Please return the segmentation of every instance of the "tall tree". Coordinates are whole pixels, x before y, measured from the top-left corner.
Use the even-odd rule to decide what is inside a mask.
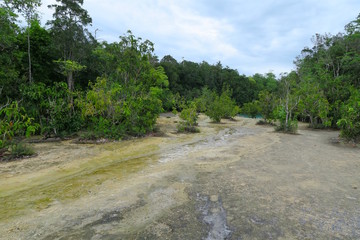
[[[86,27],[92,24],[92,20],[87,11],[82,7],[84,0],[56,0],[57,4],[47,6],[55,10],[53,17],[54,19],[48,22],[53,38],[54,43],[61,57],[60,59],[65,62],[63,65],[71,64],[76,65],[81,64],[81,62],[91,50],[92,47],[95,40]],[[68,87],[70,91],[74,91],[74,72],[71,67],[66,73]]]
[[[153,43],[147,40],[144,41],[140,38],[135,37],[129,30],[128,34],[120,37],[120,42],[116,42],[109,44],[104,44],[96,49],[96,54],[99,59],[99,68],[103,76],[98,78],[94,84],[90,84],[90,90],[88,91],[84,100],[80,102],[84,117],[91,123],[90,128],[96,131],[103,132],[107,135],[118,138],[128,134],[133,135],[142,135],[149,131],[153,130],[154,125],[159,114],[162,109],[163,97],[168,86],[168,81],[162,66],[154,67],[151,61],[153,56]]]
[[[279,130],[287,132],[293,132],[297,130],[296,119],[296,109],[301,98],[296,93],[296,84],[298,81],[298,75],[293,71],[290,73],[282,76],[280,80],[280,103],[278,109],[277,116],[280,121],[280,126]]]
[[[299,109],[305,116],[309,118],[310,123],[310,127],[316,128],[320,121],[321,125],[326,126],[330,125],[331,121],[329,121],[328,116],[329,111],[330,107],[328,101],[325,96],[319,85],[310,81],[303,81],[298,85],[299,91],[298,93],[301,97],[299,104]]]
[[[5,0],[5,3],[12,6],[13,10],[14,9],[22,15],[25,19],[27,23],[27,42],[28,64],[28,74],[29,82],[33,82],[32,75],[31,53],[30,31],[31,22],[36,18],[37,18],[37,13],[36,9],[41,6],[41,0]]]
[[[2,90],[2,95],[0,95],[0,102],[5,103],[7,100],[7,98],[15,99],[18,93],[18,88],[13,87],[21,84],[19,77],[19,72],[17,68],[17,64],[19,61],[21,53],[18,50],[16,43],[16,37],[19,32],[19,28],[16,23],[16,15],[7,7],[3,5],[0,5],[0,20],[1,24],[0,31],[0,87]]]

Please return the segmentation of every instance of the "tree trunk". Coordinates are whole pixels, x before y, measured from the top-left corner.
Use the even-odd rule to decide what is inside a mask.
[[[73,72],[71,71],[69,71],[67,75],[67,78],[68,88],[71,93],[74,89],[73,78]]]
[[[32,68],[31,63],[31,53],[30,38],[30,32],[29,34],[30,28],[28,27],[27,37],[28,45],[28,54],[29,70],[29,82],[32,83],[32,75],[31,66]]]
[[[289,113],[289,98],[288,94],[290,93],[287,92],[285,107],[286,116],[285,123],[285,130],[287,133],[288,129]]]
[[[72,93],[74,89],[74,87],[73,72],[71,71],[69,71],[67,75],[67,80],[70,97],[69,95],[69,101],[72,107],[73,103],[73,98]]]

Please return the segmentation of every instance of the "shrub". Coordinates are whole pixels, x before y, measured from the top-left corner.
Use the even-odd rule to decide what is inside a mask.
[[[185,107],[182,111],[181,110],[180,117],[182,120],[177,126],[178,132],[189,132],[196,133],[201,131],[197,128],[198,123],[197,122],[198,117],[197,112],[196,102],[192,102],[189,106]]]
[[[345,138],[346,140],[351,141],[358,142],[360,139],[360,91],[358,90],[353,89],[352,92],[351,96],[347,102],[346,104],[343,104],[342,109],[342,117],[337,123],[341,130],[341,137]]]
[[[22,85],[22,96],[24,100],[24,104],[30,115],[36,122],[40,123],[41,134],[60,136],[64,136],[77,131],[82,127],[82,121],[79,108],[78,110],[70,101],[72,99],[79,96],[77,94],[69,91],[66,83],[62,82],[57,82],[50,86],[46,86],[42,83],[35,83],[28,85]]]
[[[260,114],[261,114],[265,122],[267,122],[271,123],[274,119],[274,112],[276,101],[274,95],[265,90],[264,90],[260,92],[259,92],[258,96],[259,98],[258,105]]]
[[[15,101],[8,105],[7,105],[0,109],[0,149],[8,147],[13,141],[17,137],[29,137],[32,133],[33,135],[38,127],[38,124],[33,123],[33,119],[27,116],[24,108],[20,107],[18,102]]]
[[[294,116],[286,118],[286,114],[285,109],[281,106],[280,106],[275,110],[274,114],[277,120],[278,118],[280,125],[275,127],[275,130],[287,133],[291,133],[295,134],[297,132],[298,126],[298,122]]]
[[[212,91],[206,87],[205,86],[202,90],[202,93],[200,97],[195,99],[194,101],[196,105],[197,111],[205,113],[206,112],[208,107],[212,104],[212,102],[216,99],[217,95],[214,91]]]
[[[148,132],[153,130],[158,116],[162,110],[162,103],[158,96],[162,93],[162,89],[157,87],[150,87],[150,89],[142,89],[138,86],[133,85],[125,86],[118,83],[112,83],[108,78],[103,77],[97,79],[95,83],[90,85],[90,89],[84,98],[77,101],[79,108],[82,109],[82,116],[89,130],[94,132],[95,136],[117,139],[121,139],[127,135],[136,136],[143,136]]]
[[[220,103],[222,106],[223,113],[221,114],[223,115],[222,118],[231,119],[235,117],[240,111],[240,108],[236,105],[235,101],[231,99],[231,92],[227,87],[227,89],[223,91],[219,99]]]
[[[31,156],[35,154],[35,153],[34,149],[30,146],[23,143],[16,143],[18,144],[13,144],[11,145],[9,151],[10,149],[10,157],[9,155],[8,159],[13,159],[22,157],[27,156]]]
[[[280,121],[280,125],[275,127],[276,132],[277,131],[289,133],[295,134],[297,132],[298,126],[298,121],[296,120],[289,120],[287,125],[286,126],[285,121]]]
[[[220,96],[214,95],[213,100],[212,102],[208,102],[209,105],[206,107],[206,111],[205,113],[209,118],[215,122],[220,122],[222,118],[225,118],[230,119],[236,116],[240,111],[239,107],[236,105],[235,101],[231,99],[231,92],[230,90],[226,88],[222,93]]]
[[[252,118],[256,118],[256,116],[260,113],[260,109],[258,101],[252,101],[254,102],[245,103],[241,110],[242,113],[247,115],[251,117]]]
[[[215,100],[208,106],[206,111],[205,114],[213,121],[217,123],[219,123],[224,115],[223,107],[220,100],[218,96],[216,96]]]

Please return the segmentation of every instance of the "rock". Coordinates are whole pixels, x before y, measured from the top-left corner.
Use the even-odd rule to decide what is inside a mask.
[[[219,201],[218,200],[218,196],[217,195],[213,195],[210,197],[210,201],[215,202]]]

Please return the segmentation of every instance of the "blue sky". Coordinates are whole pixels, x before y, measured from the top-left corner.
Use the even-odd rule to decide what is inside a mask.
[[[179,1],[151,0],[84,0],[84,7],[93,19],[93,33],[97,28],[97,39],[110,42],[118,41],[120,35],[124,35],[127,30],[131,30],[135,36],[152,41],[155,45],[155,53],[160,59],[165,55],[170,55],[179,61],[183,59],[198,62],[206,61],[211,64],[221,61],[223,65],[238,70],[240,74],[250,75],[272,71],[276,74],[290,71],[294,68],[293,61],[305,46],[311,46],[311,37],[317,33],[323,34],[328,33],[334,34],[344,31],[344,26],[357,17],[360,12],[360,0],[253,0],[249,1],[241,0],[207,0],[183,0]],[[56,0],[43,0],[43,5],[40,10],[43,14],[43,20],[50,18],[52,13],[46,6]]]

